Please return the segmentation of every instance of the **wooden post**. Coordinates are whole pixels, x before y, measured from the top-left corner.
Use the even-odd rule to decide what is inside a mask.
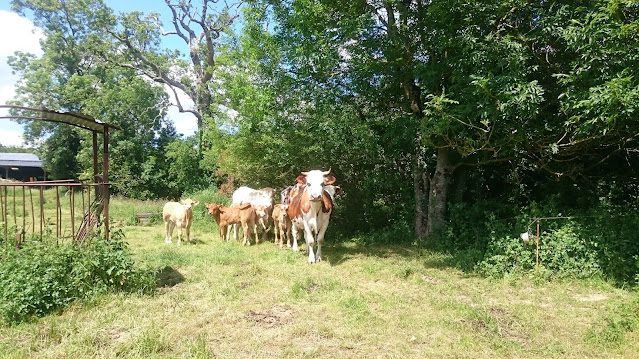
[[[74,210],[74,191],[73,189],[70,185],[69,188],[70,193],[69,200],[70,207],[71,227],[71,237],[75,239],[75,229]]]
[[[17,226],[17,220],[16,201],[16,187],[14,186],[12,186],[13,200],[13,210],[14,224],[16,228]]]
[[[56,214],[56,238],[59,238],[60,236],[60,225],[59,225],[61,218],[60,220],[59,212],[60,204],[59,191],[59,187],[57,186],[55,186],[56,190],[56,206],[55,210]]]
[[[26,232],[26,190],[24,184],[22,187],[22,200],[23,218],[22,229],[23,235],[23,237]]]
[[[40,218],[40,233],[41,241],[43,238],[43,234],[44,214],[44,197],[43,188],[41,185],[39,188],[39,198]]]
[[[104,206],[103,210],[105,229],[105,240],[109,240],[109,206],[110,198],[108,181],[109,169],[109,150],[108,146],[109,140],[109,130],[108,126],[104,123],[103,144],[103,185],[103,202]]]
[[[32,188],[33,187],[29,186],[30,200],[31,207],[32,223],[32,235],[35,236],[35,219],[34,208],[33,199]]]

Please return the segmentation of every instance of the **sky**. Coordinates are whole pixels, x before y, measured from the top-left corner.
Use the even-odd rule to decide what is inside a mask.
[[[13,97],[15,84],[18,79],[15,75],[11,74],[11,70],[7,63],[7,58],[16,51],[21,51],[41,55],[42,52],[38,41],[43,37],[43,32],[35,26],[32,21],[15,13],[10,10],[9,0],[0,0],[0,34],[4,34],[0,43],[0,104],[4,104]],[[145,12],[157,12],[161,14],[164,24],[169,24],[170,12],[161,0],[106,0],[107,5],[117,12],[127,12],[137,10]],[[13,121],[5,119],[0,119],[0,144],[7,146],[24,146],[23,137],[23,126]],[[193,134],[197,128],[196,118],[190,113],[179,113],[176,106],[171,106],[168,111],[167,117],[172,120],[178,132],[188,136]],[[163,46],[183,50],[181,43],[176,39],[172,41],[170,39],[163,42]],[[185,97],[180,96],[181,102],[188,107],[193,103]],[[5,110],[0,110],[0,116],[8,114]],[[168,94],[173,98],[172,94]]]

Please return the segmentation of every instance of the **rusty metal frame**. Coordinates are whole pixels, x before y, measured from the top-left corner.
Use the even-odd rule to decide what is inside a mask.
[[[10,115],[0,115],[0,119],[19,120],[34,120],[66,124],[91,131],[93,136],[93,183],[81,183],[74,180],[23,182],[0,182],[0,216],[4,229],[4,235],[8,240],[9,214],[9,196],[8,187],[12,187],[13,220],[14,226],[18,229],[16,203],[16,188],[22,187],[22,225],[20,233],[16,233],[17,244],[26,234],[26,192],[28,191],[31,204],[31,231],[34,235],[36,231],[32,188],[38,188],[39,196],[39,232],[42,237],[45,224],[43,189],[52,187],[56,188],[56,238],[60,238],[63,234],[62,225],[62,205],[59,192],[61,188],[67,188],[70,194],[69,201],[69,206],[71,218],[71,237],[75,240],[82,240],[97,222],[101,214],[104,226],[104,237],[107,241],[110,236],[109,213],[110,195],[108,178],[109,172],[109,150],[110,130],[121,129],[117,126],[99,121],[89,116],[74,112],[59,112],[43,108],[39,109],[21,106],[5,105],[0,105],[0,109],[6,109],[10,110]],[[75,229],[75,190],[79,186],[82,191],[82,205],[84,216],[79,228]],[[98,159],[98,132],[103,136],[102,170],[99,174]],[[89,206],[85,208],[84,194],[86,188]],[[91,187],[94,192],[94,201],[92,206],[91,197]]]

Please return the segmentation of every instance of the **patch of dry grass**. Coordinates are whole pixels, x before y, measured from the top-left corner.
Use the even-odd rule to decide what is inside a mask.
[[[218,238],[212,220],[195,226],[194,243],[181,246],[163,244],[163,226],[125,227],[126,237],[139,263],[162,269],[157,293],[151,296],[107,295],[91,303],[76,304],[63,313],[13,327],[0,327],[0,358],[126,357],[139,358],[279,357],[360,358],[394,357],[435,358],[532,358],[635,357],[639,350],[638,334],[631,330],[617,346],[607,346],[588,339],[589,333],[605,319],[609,309],[633,301],[633,293],[603,283],[571,282],[539,283],[531,279],[494,281],[467,275],[452,266],[443,254],[402,247],[367,247],[351,242],[331,243],[330,230],[324,251],[325,261],[316,265],[307,265],[305,255],[277,248],[272,242],[243,248],[236,242],[223,243]]]

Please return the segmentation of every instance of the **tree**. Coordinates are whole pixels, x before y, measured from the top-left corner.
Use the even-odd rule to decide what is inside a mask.
[[[207,118],[212,120],[215,110],[215,98],[218,86],[213,75],[216,65],[216,52],[225,31],[228,31],[238,17],[238,10],[241,3],[219,5],[215,0],[202,0],[198,7],[190,1],[178,1],[164,0],[172,15],[171,31],[162,34],[159,14],[144,15],[138,12],[123,15],[120,19],[119,28],[108,30],[111,36],[124,46],[117,59],[111,58],[109,54],[104,54],[105,58],[109,58],[116,64],[133,69],[156,82],[166,85],[173,94],[179,111],[193,114],[197,119],[199,132],[198,151],[201,152],[203,127]],[[161,36],[171,36],[179,38],[189,50],[185,59],[179,50],[160,49],[160,40]],[[188,108],[180,102],[181,92],[187,95],[196,104],[194,109]]]
[[[111,137],[111,160],[118,165],[113,166],[110,173],[110,181],[115,191],[133,197],[149,197],[167,194],[148,191],[151,187],[158,191],[157,185],[144,182],[140,177],[140,169],[158,166],[163,162],[164,153],[156,145],[156,136],[165,125],[163,118],[168,99],[163,89],[138,76],[135,71],[108,63],[98,54],[113,45],[106,41],[106,29],[113,19],[110,10],[99,1],[79,1],[61,2],[54,1],[35,4],[28,2],[13,2],[19,10],[32,9],[37,25],[45,29],[46,37],[42,44],[43,56],[38,58],[25,54],[18,54],[9,60],[14,70],[21,75],[14,102],[35,107],[45,106],[51,109],[82,112],[98,119],[121,127],[121,131],[115,131]],[[44,161],[51,174],[67,177],[92,178],[92,138],[88,132],[72,129],[68,126],[31,121],[27,126],[27,138],[31,141],[44,138]]]

